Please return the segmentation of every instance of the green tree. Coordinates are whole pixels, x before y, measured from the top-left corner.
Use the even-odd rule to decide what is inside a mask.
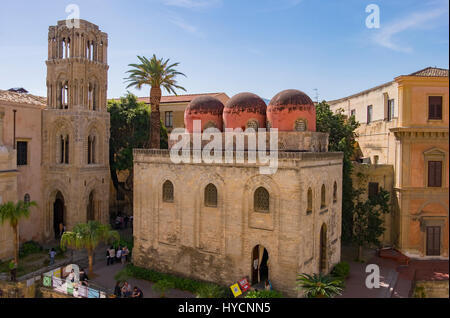
[[[355,190],[357,197],[355,204],[353,218],[353,241],[358,247],[358,260],[362,260],[363,251],[363,247],[373,245],[379,246],[380,244],[379,238],[384,233],[385,229],[383,225],[384,223],[382,216],[385,214],[389,213],[389,204],[390,196],[389,192],[381,188],[378,194],[372,195],[368,199],[364,199],[364,193],[367,191],[362,188]]]
[[[154,55],[150,60],[145,57],[137,56],[141,64],[129,64],[129,66],[133,68],[126,72],[130,74],[126,80],[129,84],[126,88],[133,87],[140,89],[146,85],[150,86],[150,102],[151,108],[150,125],[151,129],[149,145],[152,149],[160,149],[160,140],[159,140],[161,124],[160,123],[160,112],[159,107],[162,95],[162,87],[169,93],[177,94],[176,89],[186,90],[177,84],[176,77],[180,75],[185,76],[183,73],[179,72],[175,69],[180,63],[169,64],[169,60],[159,59]]]
[[[137,97],[130,93],[118,100],[110,100],[107,107],[110,114],[110,166],[111,178],[116,191],[120,192],[128,197],[128,202],[133,203],[133,149],[141,148],[145,148],[148,143],[150,130],[150,123],[148,119],[150,115],[150,111],[144,102],[138,102]],[[162,148],[168,148],[168,139],[166,127],[161,123],[160,144]],[[117,173],[120,171],[128,171],[128,177],[124,185],[119,184]]]
[[[109,243],[115,240],[120,240],[119,232],[111,230],[110,225],[104,225],[97,221],[90,221],[86,224],[77,224],[72,231],[65,232],[61,238],[60,246],[64,249],[67,247],[74,249],[86,249],[88,253],[89,267],[89,273],[93,274],[93,261],[94,251],[101,242]]]
[[[356,141],[357,135],[355,131],[359,127],[359,123],[355,121],[354,115],[349,118],[343,114],[342,109],[333,114],[327,102],[323,101],[316,105],[317,131],[329,133],[329,151],[343,152],[344,156],[343,161],[343,177],[342,200],[342,240],[345,242],[351,242],[353,234],[353,220],[354,200],[356,195],[353,189],[353,185],[351,176],[353,167],[352,162],[354,158]]]
[[[297,279],[298,290],[303,290],[307,298],[331,298],[341,294],[342,290],[341,286],[342,282],[341,280],[334,278],[328,275],[316,274],[311,275],[305,274],[300,274]]]
[[[18,265],[19,261],[19,233],[18,229],[19,223],[22,218],[28,218],[30,214],[30,207],[37,206],[37,203],[33,201],[26,204],[24,201],[19,201],[15,204],[12,202],[8,202],[4,204],[0,205],[0,225],[2,225],[8,221],[13,230],[14,236],[14,260]]]

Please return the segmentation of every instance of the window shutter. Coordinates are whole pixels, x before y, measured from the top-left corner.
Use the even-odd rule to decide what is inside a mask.
[[[442,162],[435,162],[435,182],[436,180],[435,186],[437,187],[441,187],[442,185]]]

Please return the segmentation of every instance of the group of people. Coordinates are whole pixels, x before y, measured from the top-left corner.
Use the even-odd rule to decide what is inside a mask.
[[[125,281],[121,287],[119,280],[116,284],[114,291],[114,295],[118,298],[144,298],[143,292],[139,288],[135,286],[132,291],[130,285]]]
[[[119,263],[120,261],[123,265],[124,264],[129,261],[129,256],[130,252],[128,248],[129,247],[123,246],[125,247],[118,247],[117,250],[112,246],[106,250],[107,266],[112,265],[115,263]]]
[[[123,216],[122,214],[118,214],[115,220],[115,228],[118,229],[124,229],[128,228],[128,226],[132,227],[133,225],[133,216],[126,216],[128,215]]]

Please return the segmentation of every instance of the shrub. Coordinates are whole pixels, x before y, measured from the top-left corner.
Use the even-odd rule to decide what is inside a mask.
[[[19,257],[23,258],[29,255],[38,253],[42,252],[43,249],[41,245],[36,242],[32,241],[28,241],[28,242],[23,243],[19,250]]]
[[[203,282],[187,278],[179,277],[168,274],[161,273],[153,270],[139,267],[129,264],[120,272],[116,274],[115,279],[120,281],[126,279],[129,277],[146,280],[152,282],[166,281],[172,283],[174,288],[176,289],[190,292],[196,295],[200,298],[217,298],[221,297],[228,298],[232,297],[230,289],[215,284]]]
[[[157,281],[153,286],[153,289],[158,292],[160,293],[160,297],[163,298],[165,298],[165,293],[169,290],[175,288],[175,284],[172,281],[165,279]]]
[[[277,291],[271,291],[264,290],[260,291],[249,291],[245,296],[245,298],[284,298],[283,294]]]
[[[200,286],[199,286],[196,293],[197,294],[197,298],[225,298],[226,296],[226,291],[220,286],[212,284],[204,284]]]
[[[333,276],[338,278],[345,279],[349,276],[350,270],[350,265],[346,262],[341,262],[337,264],[336,264],[331,273]]]
[[[426,298],[425,288],[423,286],[419,286],[415,288],[413,297],[416,298]]]

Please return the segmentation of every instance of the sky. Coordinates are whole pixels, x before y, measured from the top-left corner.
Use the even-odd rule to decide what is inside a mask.
[[[98,25],[109,37],[108,60],[109,67],[108,98],[122,97],[128,91],[124,79],[130,64],[138,62],[137,55],[155,56],[179,63],[178,70],[187,75],[178,81],[190,93],[226,92],[230,97],[241,92],[252,92],[268,100],[284,89],[300,89],[314,100],[334,100],[388,82],[400,75],[406,75],[429,66],[449,68],[449,0],[206,0],[44,0],[36,1],[26,0],[1,1],[0,12],[0,89],[23,87],[35,95],[46,96],[46,68],[48,27],[69,17],[65,7],[75,3],[80,9],[80,18]],[[374,11],[366,12],[366,7],[373,4],[379,7],[379,28],[367,28],[366,20]],[[141,90],[128,89],[137,96],[149,96],[149,87]]]

